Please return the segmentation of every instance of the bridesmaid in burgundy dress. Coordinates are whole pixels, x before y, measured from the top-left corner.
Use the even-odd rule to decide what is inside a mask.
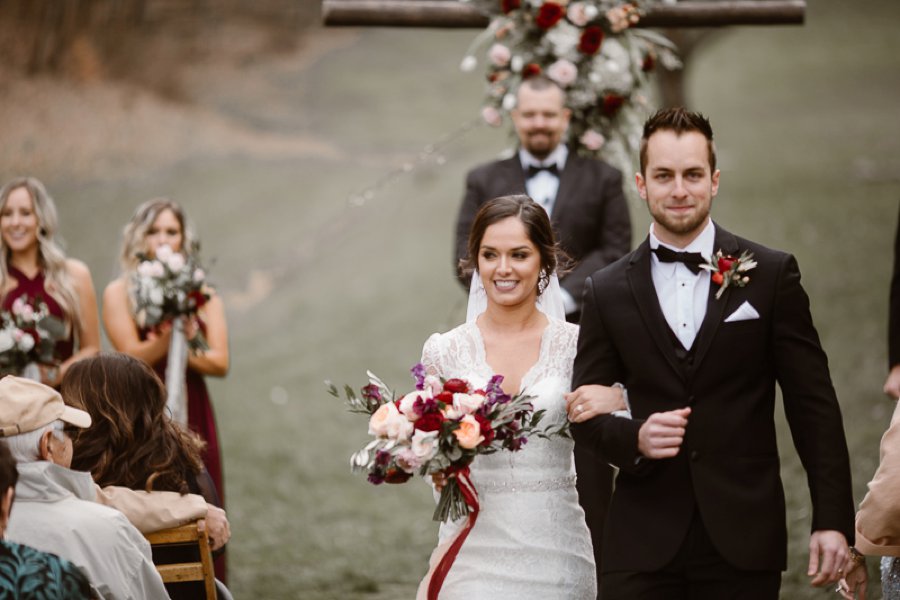
[[[122,250],[120,256],[122,275],[107,286],[103,295],[102,319],[109,340],[116,350],[141,359],[152,366],[164,381],[172,324],[167,324],[158,331],[142,331],[136,323],[130,295],[130,277],[139,264],[138,254],[153,256],[159,247],[167,244],[173,251],[188,255],[196,254],[199,246],[194,230],[181,207],[169,199],[153,199],[140,205],[124,229]],[[212,478],[221,501],[225,502],[220,449],[214,415],[204,376],[225,377],[229,368],[229,356],[227,326],[224,307],[220,296],[212,292],[211,299],[200,309],[198,321],[186,323],[185,332],[190,339],[199,329],[204,332],[209,350],[189,354],[186,381],[189,428],[200,435],[207,445],[203,457],[205,466]],[[217,577],[225,583],[224,561],[217,560]]]
[[[8,311],[17,299],[22,298],[29,302],[39,299],[46,303],[50,313],[59,318],[66,324],[68,336],[56,344],[54,362],[38,365],[41,382],[57,388],[64,373],[73,362],[97,354],[100,347],[100,338],[96,296],[90,271],[83,262],[66,257],[56,239],[58,220],[55,204],[40,181],[32,177],[20,177],[10,181],[0,189],[0,300],[0,308]]]

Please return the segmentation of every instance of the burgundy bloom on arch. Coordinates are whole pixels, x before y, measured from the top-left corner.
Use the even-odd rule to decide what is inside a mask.
[[[604,36],[603,30],[598,26],[590,26],[585,28],[581,36],[578,47],[579,51],[585,54],[590,55],[596,54],[600,49]]]
[[[508,14],[514,10],[520,8],[521,4],[521,0],[500,0],[501,9],[503,13]]]
[[[614,94],[608,94],[603,98],[602,107],[601,109],[603,114],[608,117],[615,115],[624,103],[624,97]]]
[[[539,27],[546,30],[554,26],[561,20],[565,13],[565,12],[562,6],[553,2],[545,2],[540,8],[536,17],[535,18],[535,24]]]
[[[414,426],[415,429],[426,432],[435,431],[439,431],[445,419],[442,414],[434,412],[423,415],[415,421]]]
[[[642,64],[642,71],[647,72],[652,71],[656,65],[656,61],[655,56],[651,53],[645,54]]]
[[[522,78],[527,79],[534,76],[541,75],[542,70],[539,64],[533,63],[528,63],[523,67],[522,72]]]

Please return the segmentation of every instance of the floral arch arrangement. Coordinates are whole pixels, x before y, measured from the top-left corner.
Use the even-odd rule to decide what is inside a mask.
[[[567,143],[577,153],[604,159],[627,173],[631,172],[638,149],[642,125],[649,111],[648,90],[650,73],[660,64],[667,69],[681,67],[673,44],[662,35],[646,29],[635,29],[644,8],[655,0],[501,0],[459,0],[475,6],[490,17],[489,27],[473,42],[461,66],[465,72],[477,67],[476,50],[486,46],[487,84],[482,116],[489,125],[500,126],[506,114],[515,107],[515,95],[520,82],[541,72],[566,90],[567,105],[572,111]]]

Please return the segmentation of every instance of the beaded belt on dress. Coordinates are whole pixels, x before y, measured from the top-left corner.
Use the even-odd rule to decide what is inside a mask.
[[[504,481],[489,481],[477,482],[475,485],[479,493],[503,493],[526,492],[537,492],[557,490],[571,488],[575,488],[576,478],[575,474],[563,477],[550,479],[534,480]]]

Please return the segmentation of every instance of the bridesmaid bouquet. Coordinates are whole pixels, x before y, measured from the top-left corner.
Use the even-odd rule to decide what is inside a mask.
[[[375,439],[351,457],[352,470],[366,472],[371,483],[404,483],[417,473],[422,476],[442,473],[447,477],[433,519],[439,521],[460,518],[478,510],[477,494],[468,477],[470,464],[477,455],[494,453],[500,450],[519,451],[533,434],[542,437],[567,434],[565,425],[538,430],[544,411],[534,411],[530,395],[509,396],[501,388],[502,375],[494,375],[483,389],[477,389],[463,379],[443,380],[433,376],[426,376],[422,364],[416,364],[411,371],[416,381],[415,390],[397,398],[392,390],[373,373],[368,372],[369,382],[358,394],[347,385],[343,388],[350,411],[369,415],[369,433]],[[334,397],[340,397],[338,390],[331,382],[325,382]]]
[[[63,320],[51,314],[47,305],[41,298],[18,297],[13,303],[9,311],[0,311],[0,374],[4,375],[9,374],[20,375],[24,373],[30,363],[56,364],[55,347],[57,342],[65,339],[67,332],[66,325]]]
[[[164,323],[172,321],[180,317],[194,317],[200,308],[209,300],[210,296],[205,280],[206,275],[193,256],[186,257],[180,253],[172,251],[168,246],[160,246],[154,258],[139,254],[140,263],[131,278],[131,296],[135,318],[139,327],[153,330],[158,328]],[[200,330],[196,335],[187,342],[190,349],[194,351],[208,350],[208,345]]]

